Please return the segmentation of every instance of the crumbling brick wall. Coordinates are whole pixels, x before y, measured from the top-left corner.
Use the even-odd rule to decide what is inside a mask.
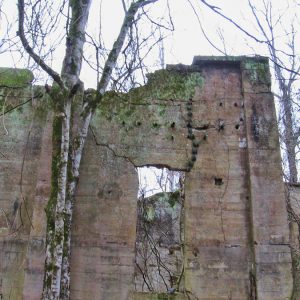
[[[134,293],[133,285],[138,181],[135,167],[144,165],[167,166],[172,169],[185,171],[184,262],[183,290],[171,298],[208,300],[235,299],[281,300],[290,298],[293,285],[289,244],[289,232],[282,179],[278,137],[273,99],[270,90],[270,78],[267,59],[260,57],[195,57],[192,66],[176,65],[150,76],[148,86],[123,94],[109,93],[100,106],[92,122],[82,162],[80,178],[76,199],[72,237],[71,280],[71,299],[169,299],[166,294]],[[52,113],[42,89],[26,87],[30,73],[16,89],[5,81],[2,85],[1,116],[0,172],[1,244],[0,289],[3,299],[40,299],[43,282],[46,221],[44,209],[51,189],[51,161]],[[181,93],[183,84],[185,93]]]

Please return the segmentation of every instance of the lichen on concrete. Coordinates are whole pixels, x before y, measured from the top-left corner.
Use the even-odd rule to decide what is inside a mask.
[[[269,86],[271,84],[270,77],[268,58],[263,56],[256,56],[252,57],[244,56],[195,56],[193,62],[193,66],[201,66],[209,64],[215,64],[228,66],[229,65],[233,65],[237,66],[246,72],[249,78],[252,83],[265,84]]]
[[[250,81],[254,83],[255,82],[262,84],[270,85],[271,83],[270,78],[270,74],[269,69],[268,60],[260,60],[248,58],[249,59],[244,59],[242,62],[242,69],[245,70],[249,77]]]

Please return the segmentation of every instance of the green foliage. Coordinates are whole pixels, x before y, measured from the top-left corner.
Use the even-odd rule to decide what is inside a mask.
[[[0,116],[3,112],[3,108],[4,108],[4,112],[8,111],[13,108],[13,105],[11,103],[7,103],[6,101],[6,97],[10,95],[10,90],[7,88],[1,88],[0,91]]]
[[[144,209],[144,214],[143,216],[145,221],[149,222],[153,222],[157,217],[156,211],[159,207],[170,214],[172,216],[176,209],[176,205],[180,203],[180,191],[178,190],[174,192],[161,192],[147,198],[146,199],[143,209]]]
[[[177,191],[170,193],[169,192],[169,197],[168,201],[169,205],[173,208],[175,205],[180,199],[180,192],[178,189]]]

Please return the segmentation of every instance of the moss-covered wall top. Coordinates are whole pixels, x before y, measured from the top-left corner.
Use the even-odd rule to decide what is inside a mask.
[[[186,67],[181,70],[161,70],[149,75],[147,85],[133,89],[125,94],[113,92],[106,93],[98,107],[96,114],[92,123],[93,132],[96,139],[99,143],[111,145],[113,147],[117,147],[116,151],[119,155],[129,157],[136,165],[157,164],[164,164],[176,168],[187,169],[191,156],[191,150],[192,144],[189,132],[190,121],[192,114],[190,106],[195,93],[203,87],[204,83],[204,78],[201,73],[190,70]],[[155,159],[147,160],[147,153],[151,149],[162,147],[169,149],[170,155],[169,159],[163,161],[158,155]]]
[[[22,69],[0,68],[0,87],[17,88],[24,88],[28,86],[33,80],[34,78],[32,72],[28,70],[24,69],[23,69]]]

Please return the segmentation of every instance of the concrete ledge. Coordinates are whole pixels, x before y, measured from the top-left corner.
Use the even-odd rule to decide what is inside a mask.
[[[4,68],[0,68],[0,87],[18,88],[22,88],[26,87],[33,81],[34,77],[32,72],[26,69],[22,69]]]

